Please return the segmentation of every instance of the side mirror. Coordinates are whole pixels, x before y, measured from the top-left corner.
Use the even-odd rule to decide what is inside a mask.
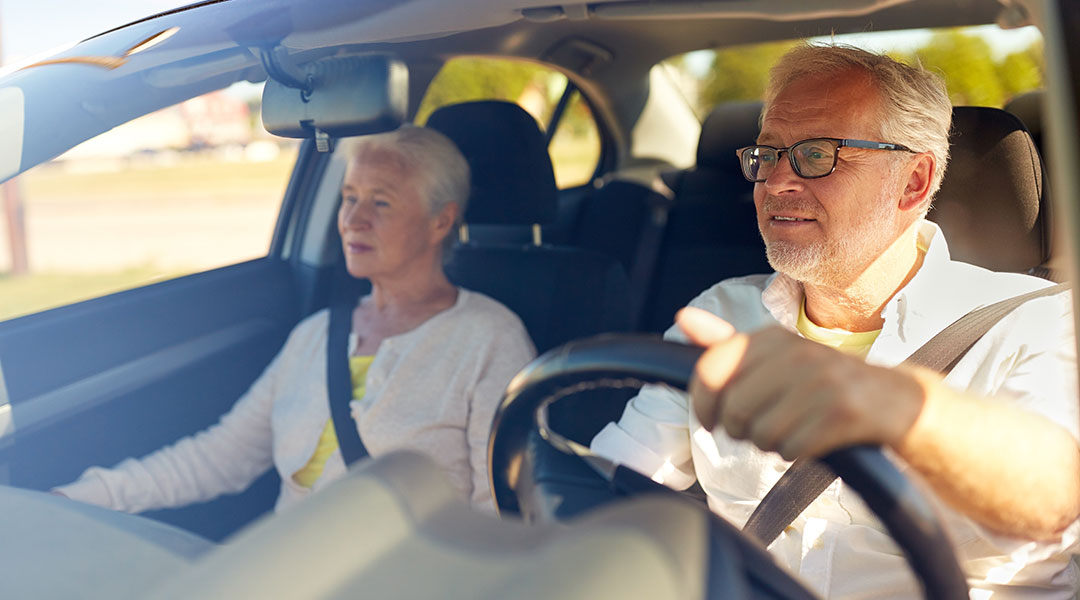
[[[265,53],[262,58],[269,76],[264,88],[262,103],[262,119],[266,130],[275,135],[293,138],[315,138],[320,151],[330,151],[330,139],[383,132],[395,129],[404,122],[408,95],[408,72],[404,63],[387,55],[380,54],[325,58],[314,61],[301,68],[287,71],[282,66],[280,53]]]

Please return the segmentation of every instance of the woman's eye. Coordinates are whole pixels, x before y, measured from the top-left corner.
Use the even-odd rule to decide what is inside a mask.
[[[343,204],[355,204],[356,202],[356,197],[354,196],[348,195],[344,195],[342,199]]]

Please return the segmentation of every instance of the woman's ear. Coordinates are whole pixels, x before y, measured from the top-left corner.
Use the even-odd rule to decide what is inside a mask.
[[[936,164],[934,156],[928,152],[918,154],[907,165],[904,170],[906,176],[898,207],[903,211],[915,211],[922,212],[926,205],[930,200],[931,185]]]
[[[457,219],[459,207],[457,203],[452,202],[443,206],[435,216],[432,221],[432,225],[433,241],[440,242],[453,230]]]

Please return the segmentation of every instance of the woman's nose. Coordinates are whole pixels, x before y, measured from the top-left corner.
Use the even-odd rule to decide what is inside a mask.
[[[342,220],[346,227],[353,229],[365,229],[371,226],[370,210],[365,209],[365,203],[361,202],[356,202],[350,205],[347,205],[343,212]]]

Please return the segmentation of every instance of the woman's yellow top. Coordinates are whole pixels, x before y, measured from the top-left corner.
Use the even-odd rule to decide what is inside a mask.
[[[338,441],[335,428],[332,419],[328,419],[311,459],[305,466],[293,474],[293,479],[297,484],[310,489],[321,475],[327,460],[338,448]],[[349,359],[353,398],[358,400],[364,398],[367,372],[374,359],[374,356],[350,356]]]

